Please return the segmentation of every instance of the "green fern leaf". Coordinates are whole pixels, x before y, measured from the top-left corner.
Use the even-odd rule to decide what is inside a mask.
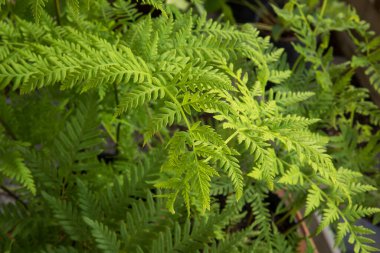
[[[339,219],[339,212],[335,204],[328,201],[327,206],[323,211],[323,215],[322,220],[317,229],[317,233],[320,233],[323,229],[331,224],[335,221]],[[315,197],[314,199],[316,199]]]
[[[335,243],[338,245],[342,242],[343,239],[349,231],[349,223],[345,222],[340,222],[337,227],[337,231]]]
[[[79,0],[68,0],[67,3],[68,8],[73,15],[73,17],[77,18],[79,15]]]
[[[78,194],[79,204],[78,204],[80,208],[82,216],[89,217],[87,218],[94,219],[99,219],[101,216],[101,208],[99,203],[99,199],[91,192],[89,191],[82,181],[78,179],[77,181],[78,189]]]
[[[276,103],[285,108],[289,106],[293,105],[306,100],[315,95],[315,93],[311,92],[279,92],[279,91],[275,93],[275,99]]]
[[[91,233],[93,237],[94,237],[97,244],[97,247],[105,253],[118,253],[120,248],[120,243],[117,239],[117,236],[115,232],[110,230],[107,226],[97,221],[95,221],[87,217],[83,217],[84,222],[91,228]]]
[[[361,236],[364,235],[373,235],[375,232],[363,226],[359,226],[353,225],[354,226],[350,226],[351,230],[350,237],[349,235],[348,241],[350,244],[354,244],[354,251],[357,252],[363,252],[367,253],[372,252],[377,252],[379,249],[376,248],[366,244],[370,243],[374,243],[374,240],[371,239],[367,237]]]
[[[360,205],[355,205],[350,208],[347,208],[347,213],[346,215],[350,217],[354,220],[360,219],[360,218],[373,215],[380,212],[380,208],[368,207],[364,207]]]
[[[202,208],[202,212],[204,213],[205,211],[210,209],[210,190],[211,184],[210,186],[211,177],[217,174],[216,170],[210,166],[206,163],[199,161],[198,163],[198,167],[195,169],[196,173],[195,177],[196,177],[194,186],[196,190],[200,193],[199,196],[199,200],[201,204]]]
[[[320,206],[321,201],[323,201],[323,198],[321,193],[321,189],[319,189],[316,185],[315,187],[314,183],[308,191],[307,199],[306,201],[306,205],[305,216],[309,215],[313,210]]]
[[[380,93],[380,75],[379,66],[377,65],[370,65],[365,72],[369,77],[371,84],[375,89],[376,91]]]
[[[0,159],[0,172],[6,176],[17,181],[26,188],[34,195],[36,194],[36,187],[30,170],[26,166],[23,159],[18,152],[7,152],[7,154],[3,153]]]
[[[40,20],[41,15],[44,10],[44,8],[47,2],[47,0],[29,0],[31,1],[31,5],[33,16],[36,22],[38,23]]]
[[[67,234],[71,239],[77,241],[86,239],[86,232],[84,229],[84,225],[82,221],[78,211],[75,206],[74,206],[69,202],[60,200],[56,198],[51,196],[45,192],[42,192],[43,197],[48,203],[53,212],[54,216]]]
[[[294,185],[304,185],[304,182],[303,175],[300,170],[299,167],[295,166],[291,166],[284,175],[280,178],[278,182],[280,183]]]
[[[121,101],[118,109],[116,113],[116,114],[120,114],[124,112],[138,107],[139,106],[143,105],[147,101],[155,101],[155,100],[164,98],[165,94],[165,91],[163,87],[155,86],[152,84],[142,84],[137,87],[131,91],[124,95],[126,98],[121,99]]]
[[[279,71],[273,70],[271,71],[270,72],[270,76],[268,80],[274,83],[279,84],[283,82],[290,77],[291,73],[291,71],[290,70],[284,71]]]
[[[149,129],[145,132],[144,137],[145,142],[146,142],[157,132],[163,128],[172,125],[176,120],[176,122],[180,122],[182,118],[182,116],[177,105],[174,103],[165,101],[165,107],[161,109],[159,114],[155,115],[150,125]]]

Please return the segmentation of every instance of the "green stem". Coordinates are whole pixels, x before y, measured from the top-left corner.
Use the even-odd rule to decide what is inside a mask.
[[[118,115],[117,118],[119,122],[117,123],[116,134],[116,145],[118,148],[118,145],[120,137],[120,130],[121,126],[120,119],[120,115]],[[114,82],[114,91],[115,101],[116,107],[119,107],[119,97],[117,87],[117,86]]]
[[[16,136],[11,129],[7,123],[1,118],[0,119],[0,125],[2,125],[5,130],[6,133],[11,139],[16,140],[17,140],[17,137]]]
[[[292,72],[294,72],[297,68],[303,57],[300,55],[297,59],[293,66],[292,67]]]
[[[237,130],[230,136],[228,136],[230,137],[226,139],[224,143],[227,144],[240,132]]]
[[[190,132],[191,126],[191,125],[184,111],[183,110],[181,105],[174,95],[165,87],[162,87],[166,90],[165,91],[176,105],[177,105],[183,118],[188,129]]]
[[[23,205],[24,208],[27,209],[28,209],[28,208],[27,204],[22,201],[18,196],[6,187],[2,185],[1,187],[0,185],[0,188],[4,191],[10,196],[17,202],[18,202]]]
[[[291,209],[284,215],[278,220],[275,222],[275,225],[278,226],[283,223],[286,219],[292,215],[294,211],[293,207],[292,209]]]
[[[237,130],[225,140],[224,143],[227,144],[239,133],[239,130]],[[204,161],[207,162],[212,159],[211,158],[211,157],[209,157]],[[224,147],[221,146],[216,150],[219,151]]]
[[[309,216],[306,216],[302,217],[302,219],[298,220],[297,221],[297,222],[291,226],[283,233],[285,237],[286,236],[290,233],[300,225],[307,219],[309,218]]]
[[[149,107],[146,103],[145,105],[146,111],[148,114],[150,121],[153,117],[152,116],[151,110],[150,112]],[[164,139],[160,133],[161,132],[157,132],[156,134],[159,139],[162,145],[163,144],[165,143]],[[148,145],[150,144],[148,143],[147,143]]]
[[[300,14],[303,20],[308,27],[309,30],[312,31],[313,31],[313,30],[310,25],[300,5],[301,4],[296,3],[297,6],[300,12]]]
[[[55,0],[55,8],[57,19],[57,20],[58,25],[61,25],[61,18],[60,20],[61,15],[60,4],[60,0]]]
[[[320,17],[323,18],[326,8],[328,1],[329,0],[324,0],[322,6],[321,10]]]

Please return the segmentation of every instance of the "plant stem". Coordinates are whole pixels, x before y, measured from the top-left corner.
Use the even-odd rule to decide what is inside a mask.
[[[292,67],[292,72],[294,72],[297,68],[302,59],[302,57],[300,54]]]
[[[227,144],[240,132],[237,130],[230,136],[228,136],[230,137],[226,139],[224,143]]]
[[[117,149],[120,137],[120,130],[121,126],[120,119],[120,115],[119,115],[115,118],[117,118],[119,122],[117,123],[116,132],[116,149]],[[113,84],[114,88],[115,101],[116,107],[119,107],[119,97],[117,87],[117,86],[115,83]]]
[[[61,21],[60,16],[61,18],[60,4],[60,0],[55,0],[55,8],[57,19],[57,20],[58,25],[61,25]]]
[[[17,140],[17,137],[16,136],[11,129],[7,123],[1,118],[0,119],[0,123],[4,128],[6,133],[11,139],[16,140]]]
[[[157,132],[156,134],[159,139],[161,143],[162,144],[166,143],[165,142],[164,139],[160,133],[161,132]],[[151,113],[149,109],[149,107],[146,103],[145,107],[146,105],[146,110],[150,119],[151,119],[153,118]]]
[[[191,131],[190,128],[191,130],[191,125],[185,113],[182,108],[182,106],[173,94],[165,87],[164,86],[165,91],[169,96],[172,100],[178,107],[182,116],[189,131]]]
[[[325,12],[328,0],[323,0],[323,2],[320,15],[321,19],[323,17]]]
[[[236,130],[235,132],[226,139],[224,143],[227,145],[239,132],[239,130]],[[224,146],[219,146],[221,147],[218,147],[217,151],[220,151],[223,147]],[[211,158],[211,157],[209,157],[204,161],[207,162],[212,159]]]
[[[0,188],[4,191],[15,200],[23,205],[25,209],[28,209],[28,206],[14,193],[6,187],[2,185],[1,184]]]
[[[302,225],[302,221],[303,223],[307,218],[308,220],[309,216],[306,216],[302,217],[302,219],[298,220],[297,221],[297,222],[291,226],[283,233],[285,236],[292,232],[295,229],[300,225]]]

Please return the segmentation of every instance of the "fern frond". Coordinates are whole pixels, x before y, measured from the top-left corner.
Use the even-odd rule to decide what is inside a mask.
[[[68,0],[67,2],[67,6],[69,10],[72,14],[74,18],[77,18],[79,15],[79,0]]]
[[[350,244],[354,244],[354,251],[357,252],[366,252],[364,253],[375,252],[379,250],[379,249],[372,246],[368,245],[369,243],[372,244],[374,243],[374,240],[370,239],[362,235],[369,235],[374,234],[374,232],[366,227],[353,225],[354,226],[350,226],[350,235],[348,241]]]
[[[303,186],[304,184],[304,180],[303,175],[300,170],[298,166],[291,166],[287,171],[278,181],[278,183],[288,184],[293,185],[299,185]]]
[[[208,247],[204,249],[204,252],[217,253],[234,253],[249,252],[249,248],[252,246],[247,246],[246,242],[250,236],[251,237],[257,236],[258,232],[253,230],[249,227],[245,229],[231,234],[228,234],[224,240],[219,243],[215,243]]]
[[[77,168],[81,167],[83,162],[93,159],[101,152],[99,146],[104,141],[100,138],[97,117],[97,103],[93,94],[88,94],[87,96],[83,96],[81,101],[79,103],[75,114],[71,116],[65,125],[65,127],[58,135],[54,142],[54,148],[53,152],[55,156],[60,163],[61,170],[72,170],[75,163]]]
[[[362,193],[370,191],[376,191],[377,189],[377,188],[371,185],[359,183],[352,183],[349,188],[352,194],[353,195]]]
[[[279,104],[281,107],[285,108],[288,106],[290,106],[306,100],[315,95],[315,93],[313,92],[281,92],[279,91],[275,93],[275,97],[274,99],[278,105]]]
[[[82,217],[87,217],[94,220],[102,218],[101,217],[101,208],[99,202],[99,200],[96,195],[87,189],[87,188],[81,180],[77,180],[78,190],[78,198],[79,202],[78,205],[79,205]]]
[[[153,244],[150,250],[153,252],[158,252],[183,251],[196,252],[205,248],[206,245],[215,241],[223,230],[230,222],[236,214],[236,208],[232,208],[229,203],[228,207],[224,208],[221,213],[213,213],[206,219],[202,217],[198,218],[195,218],[194,223],[187,220],[180,225],[176,223],[173,231],[167,230],[163,233],[160,236]]]
[[[202,208],[201,209],[203,213],[207,210],[211,209],[210,208],[210,190],[211,186],[210,184],[211,180],[211,176],[218,175],[215,169],[210,166],[206,163],[202,161],[198,161],[198,166],[196,169],[196,177],[195,181],[194,186],[200,194],[199,195],[199,200],[201,204]]]
[[[264,199],[266,195],[262,191],[258,185],[254,187],[249,187],[245,192],[243,197],[246,203],[249,203],[252,209],[252,213],[255,219],[252,225],[260,232],[257,236],[257,239],[254,245],[260,244],[260,241],[264,240],[267,248],[272,249],[272,234],[273,236],[272,226],[271,215],[267,204]]]
[[[227,75],[215,68],[211,66],[208,66],[204,64],[197,64],[196,66],[192,66],[188,68],[188,72],[183,70],[182,71],[182,76],[181,83],[177,84],[180,88],[184,89],[185,87],[193,91],[198,90],[202,91],[206,89],[209,90],[215,89],[228,90],[232,90],[235,88],[231,84],[231,82]]]
[[[290,70],[282,71],[272,70],[269,75],[270,75],[269,79],[267,80],[276,84],[284,83],[283,82],[290,77],[291,73],[291,71]]]
[[[345,237],[349,231],[349,223],[345,222],[340,222],[337,226],[337,230],[335,242],[337,246],[338,245],[341,244],[342,241]]]
[[[166,229],[174,227],[173,226],[175,219],[168,211],[163,204],[163,201],[154,199],[151,193],[145,192],[146,201],[140,200],[131,201],[132,205],[127,211],[126,218],[122,216],[123,222],[121,225],[121,236],[120,240],[128,251],[135,252],[140,248],[146,252],[150,250],[151,246],[158,237],[160,233],[166,231]],[[148,237],[150,240],[146,240]]]
[[[114,20],[115,22],[114,28],[124,27],[122,29],[126,29],[128,24],[131,24],[137,20],[141,15],[136,8],[136,4],[131,3],[131,1],[116,0],[112,5],[108,5],[106,9],[104,10],[106,15],[109,20]]]
[[[182,116],[177,105],[174,103],[165,101],[165,107],[160,110],[160,113],[154,116],[152,121],[147,131],[145,132],[144,137],[145,142],[151,138],[154,134],[163,128],[172,125],[176,120],[176,122],[180,122],[182,118]]]
[[[2,231],[4,231],[4,233],[11,233],[16,236],[18,235],[16,234],[21,232],[23,228],[27,227],[29,225],[28,222],[29,215],[26,210],[26,209],[20,206],[22,205],[16,202],[15,204],[10,203],[6,204],[2,204],[0,212],[0,221],[2,225]],[[15,230],[15,228],[21,229],[19,230]]]
[[[120,114],[124,112],[138,107],[139,106],[143,105],[147,101],[154,101],[158,99],[161,99],[165,97],[165,91],[162,87],[147,83],[145,84],[140,85],[131,91],[124,95],[127,98],[121,100],[119,107],[116,113],[116,114]]]
[[[44,10],[44,8],[47,2],[47,0],[30,0],[30,2],[32,10],[33,16],[36,22],[38,23],[40,20],[41,14]]]
[[[152,78],[149,67],[141,58],[135,56],[130,49],[124,46],[115,47],[105,40],[92,35],[81,33],[72,28],[64,28],[61,33],[70,42],[59,40],[55,40],[45,36],[41,38],[51,46],[45,46],[34,44],[31,45],[27,44],[22,45],[12,50],[19,52],[20,56],[24,58],[1,65],[0,83],[5,86],[14,81],[13,88],[16,89],[22,84],[22,92],[29,92],[35,89],[61,82],[64,88],[74,87],[77,84],[81,84],[81,91],[85,91],[94,87],[98,87],[102,84],[107,83],[118,83],[131,81],[137,83],[151,82]],[[78,44],[78,40],[83,42]]]
[[[198,141],[206,142],[210,144],[215,145],[215,147],[219,147],[223,149],[225,151],[231,154],[231,152],[229,148],[224,142],[222,137],[211,127],[207,125],[201,125],[201,122],[196,122],[192,127],[190,132],[190,136],[194,139]]]
[[[317,187],[313,184],[309,190],[308,189],[308,193],[306,201],[306,205],[305,216],[309,215],[310,213],[318,207],[320,206],[321,202],[323,199],[321,192],[322,190]]]
[[[87,217],[83,217],[84,222],[91,228],[91,233],[95,240],[97,244],[97,247],[105,253],[114,253],[119,252],[120,246],[120,242],[118,241],[116,233],[108,228],[107,226],[97,221],[95,221]]]
[[[247,175],[257,180],[259,180],[265,182],[270,190],[274,190],[274,180],[275,176],[279,173],[279,169],[278,165],[277,160],[273,151],[271,150],[267,153],[270,155],[266,157],[266,159],[261,163],[259,163],[254,166],[252,171]]]
[[[372,124],[376,125],[380,125],[380,109],[374,103],[367,101],[361,101],[357,103],[356,104],[356,110],[363,115],[368,116]]]
[[[360,205],[355,205],[346,209],[347,210],[346,214],[348,218],[349,216],[352,220],[356,220],[363,217],[370,216],[376,213],[378,213],[380,212],[380,208],[369,207],[365,207]]]
[[[21,156],[18,151],[13,151],[13,152],[9,150],[5,153],[0,151],[1,156],[0,161],[0,173],[14,180],[19,183],[27,189],[34,195],[36,194],[36,188],[34,180],[31,172],[29,168],[25,165],[24,160]]]
[[[73,240],[78,241],[86,239],[86,231],[84,228],[84,224],[78,211],[76,207],[69,202],[60,200],[44,192],[42,194],[44,198],[48,203],[53,212],[54,216],[58,222],[67,234]]]
[[[214,178],[211,183],[210,195],[212,196],[219,195],[225,195],[225,196],[234,191],[233,185],[232,184],[230,180],[226,176],[222,176],[220,177]]]
[[[201,155],[214,162],[218,164],[218,166],[226,172],[232,183],[236,192],[237,200],[241,197],[243,192],[244,182],[242,171],[241,171],[238,159],[232,155],[227,154],[231,151],[229,151],[226,153],[220,151],[213,148],[204,143],[198,143],[196,146],[197,152]]]
[[[321,221],[317,229],[318,234],[319,233],[326,227],[334,222],[339,219],[339,213],[338,208],[334,203],[328,202],[327,201],[327,206],[323,211],[323,216]],[[315,197],[314,199],[316,199]]]
[[[209,59],[216,59],[228,57],[234,57],[234,51],[237,46],[237,41],[231,40],[221,41],[213,37],[207,36],[209,37],[202,36],[198,37],[191,37],[191,41],[183,41],[183,38],[180,38],[181,34],[178,34],[177,41],[178,41],[174,46],[172,50],[174,54],[175,53],[179,55],[188,57],[204,59],[204,60]]]

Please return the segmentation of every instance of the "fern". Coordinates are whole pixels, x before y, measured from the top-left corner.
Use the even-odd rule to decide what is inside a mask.
[[[90,218],[84,217],[84,221],[91,229],[91,233],[97,243],[97,247],[106,253],[110,253],[119,252],[120,242],[117,241],[117,237],[116,234],[103,224],[96,221],[91,220]]]
[[[47,0],[32,0],[31,3],[32,12],[35,20],[38,23],[40,20],[40,18],[46,4]]]
[[[93,220],[100,219],[101,215],[100,209],[101,210],[98,197],[88,190],[84,183],[79,180],[77,181],[78,187],[78,197],[80,210],[83,216]]]
[[[2,157],[0,160],[0,172],[4,175],[15,180],[26,188],[34,195],[36,194],[36,188],[31,171],[26,166],[23,159],[17,151],[11,152],[13,151],[6,151],[8,153],[2,152]]]
[[[357,252],[375,251],[366,235],[373,232],[354,223],[358,219],[380,213],[378,208],[369,206],[362,196],[376,195],[375,181],[366,176],[374,167],[373,157],[378,154],[379,134],[372,135],[380,120],[378,108],[368,100],[368,91],[351,85],[355,67],[376,66],[377,40],[359,49],[359,56],[349,63],[337,65],[332,62],[332,52],[329,48],[329,32],[360,29],[354,11],[344,8],[345,22],[333,19],[331,12],[345,6],[333,4],[319,16],[308,13],[319,7],[315,5],[307,6],[291,0],[283,9],[274,8],[285,26],[292,29],[300,42],[293,45],[300,58],[290,71],[284,50],[275,48],[270,37],[261,37],[259,31],[249,24],[237,25],[208,19],[199,1],[192,1],[186,14],[161,0],[137,1],[81,1],[71,0],[59,5],[55,14],[49,8],[53,1],[31,1],[33,20],[20,10],[26,10],[19,4],[6,10],[0,21],[0,170],[4,190],[12,182],[17,190],[8,190],[16,205],[1,206],[0,219],[2,226],[0,251],[25,252],[253,252],[295,252],[300,239],[295,225],[284,233],[282,226],[285,219],[294,220],[294,213],[305,207],[305,220],[317,211],[323,217],[317,232],[329,226],[336,226],[338,245],[347,236]],[[270,196],[282,191],[286,193],[275,210],[271,207]],[[368,73],[376,86],[376,73],[369,67]],[[354,155],[364,157],[359,161],[351,161]],[[370,36],[363,27],[361,35]]]
[[[152,84],[144,84],[139,86],[134,90],[130,92],[126,95],[128,98],[123,100],[122,104],[119,104],[120,108],[117,113],[120,114],[128,110],[130,110],[142,105],[147,101],[153,101],[155,100],[164,98],[165,94],[165,92],[164,88],[151,85]]]
[[[55,217],[59,223],[68,235],[74,240],[78,241],[84,239],[85,235],[83,228],[83,223],[81,220],[77,209],[70,204],[50,196],[46,193],[42,193],[42,195],[46,200],[49,204],[53,211]]]
[[[70,11],[74,17],[78,17],[79,13],[79,1],[77,0],[71,0],[67,2],[67,4],[69,8]]]

